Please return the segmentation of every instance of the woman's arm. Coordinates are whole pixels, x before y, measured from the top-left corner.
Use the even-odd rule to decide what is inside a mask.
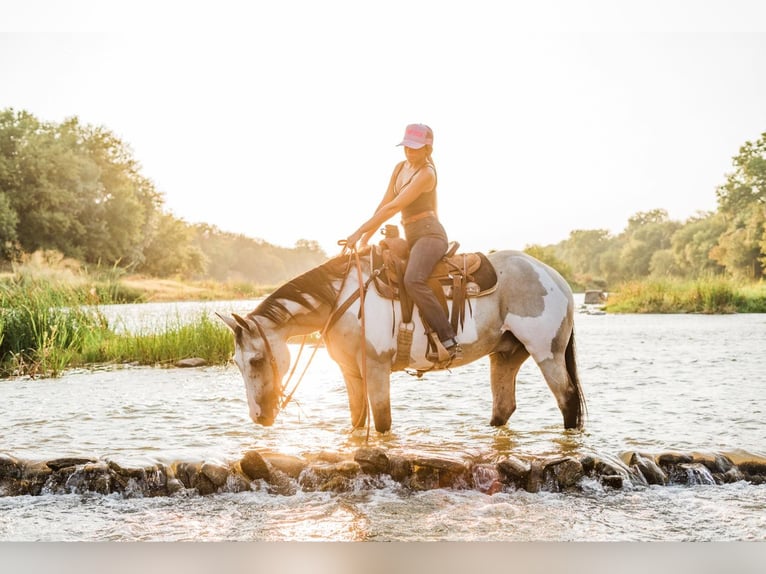
[[[422,193],[427,190],[432,189],[435,182],[435,173],[427,165],[428,169],[421,169],[398,195],[393,194],[397,170],[393,173],[387,192],[372,217],[366,221],[353,233],[346,240],[346,246],[353,246],[362,238],[361,247],[365,246],[377,229],[397,213],[411,203]]]

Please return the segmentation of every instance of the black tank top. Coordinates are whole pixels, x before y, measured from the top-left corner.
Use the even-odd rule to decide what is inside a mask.
[[[422,192],[414,201],[403,209],[401,213],[403,219],[428,211],[436,211],[437,204],[436,189],[436,180],[434,186],[431,190]],[[419,171],[425,167],[432,167],[436,179],[436,171],[433,163],[427,162],[412,174],[412,176],[397,190],[393,190],[396,197],[406,186],[410,184],[412,180]],[[395,180],[397,179],[406,162],[401,162],[398,169]]]

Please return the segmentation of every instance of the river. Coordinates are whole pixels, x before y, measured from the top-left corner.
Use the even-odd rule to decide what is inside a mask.
[[[505,428],[489,427],[491,400],[486,359],[450,372],[428,374],[420,379],[401,373],[392,377],[393,430],[385,435],[351,432],[345,390],[337,365],[320,348],[292,402],[271,428],[258,427],[250,421],[241,377],[234,366],[185,369],[124,366],[72,371],[57,379],[0,380],[0,453],[34,461],[66,456],[89,456],[129,465],[178,460],[232,461],[251,448],[299,456],[319,452],[347,453],[367,444],[395,452],[419,452],[441,456],[497,459],[510,455],[561,455],[590,453],[615,458],[624,452],[710,452],[742,457],[766,456],[766,315],[602,315],[581,313],[576,316],[577,357],[589,412],[584,432],[564,431],[558,409],[536,366],[529,360],[519,374],[517,409]],[[766,486],[748,483],[647,486],[610,489],[586,478],[577,493],[504,491],[489,495],[476,490],[440,489],[412,492],[391,481],[379,488],[360,488],[345,492],[298,492],[288,497],[261,490],[199,496],[191,492],[161,497],[130,497],[84,493],[0,497],[0,541],[653,541],[766,541]],[[252,302],[119,307],[105,310],[127,328],[214,310],[248,312]]]

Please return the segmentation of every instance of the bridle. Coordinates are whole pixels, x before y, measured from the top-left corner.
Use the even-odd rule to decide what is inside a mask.
[[[364,303],[364,294],[373,277],[364,283],[359,254],[356,249],[351,249],[346,270],[327,319],[320,333],[320,338],[324,336],[339,318],[353,303],[358,297],[361,301],[360,317],[361,321],[361,337],[363,345],[365,338]],[[277,411],[283,410],[293,398],[319,347],[316,344],[308,361],[292,389],[289,393],[285,391],[289,386],[297,367],[308,336],[304,335],[292,369],[289,374],[287,379],[280,389],[281,393]],[[258,334],[263,341],[264,352],[268,357],[274,381],[279,381],[279,369],[275,355],[262,326],[254,317],[249,317],[249,321],[255,324]],[[338,306],[338,302],[350,272],[352,257],[355,257],[360,289],[352,293],[342,305]],[[366,353],[362,353],[362,378],[364,385],[364,396],[367,397]],[[369,432],[369,400],[367,400],[367,410],[368,434]]]

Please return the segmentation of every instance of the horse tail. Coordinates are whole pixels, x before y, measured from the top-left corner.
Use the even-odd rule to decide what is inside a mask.
[[[575,341],[574,329],[573,328],[565,352],[565,363],[567,372],[570,382],[572,395],[570,400],[576,414],[575,424],[576,428],[582,428],[587,414],[587,408],[584,394],[579,379],[576,362]]]

